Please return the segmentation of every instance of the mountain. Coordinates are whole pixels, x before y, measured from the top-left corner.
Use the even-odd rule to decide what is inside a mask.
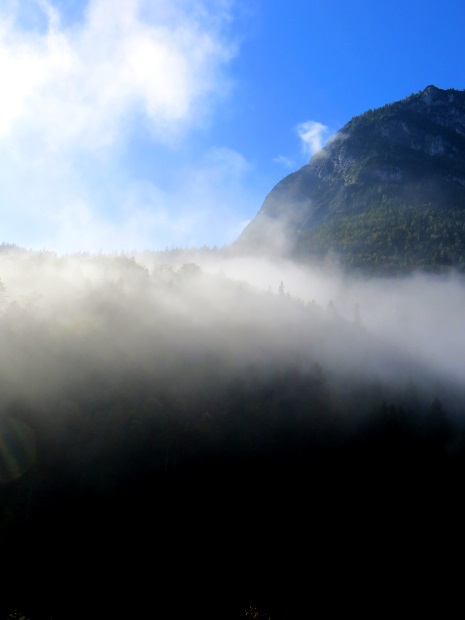
[[[304,261],[323,259],[329,254],[337,257],[346,268],[375,273],[401,273],[415,269],[438,270],[453,268],[465,271],[465,90],[442,90],[432,85],[404,99],[354,117],[303,167],[281,180],[268,195],[256,217],[250,222],[233,246],[240,252],[271,253],[281,252]]]

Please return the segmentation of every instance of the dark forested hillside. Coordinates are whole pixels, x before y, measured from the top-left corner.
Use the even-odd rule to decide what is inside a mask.
[[[465,92],[428,86],[425,90],[399,101],[357,116],[344,126],[308,164],[285,178],[272,189],[259,212],[246,228],[233,247],[239,252],[264,253],[271,254],[283,252],[304,261],[322,260],[329,254],[336,256],[347,269],[380,275],[405,273],[420,269],[428,271],[445,271],[452,267],[463,271],[465,263]]]
[[[2,280],[2,313],[0,319],[0,538],[2,565],[1,619],[18,610],[31,620],[125,617],[176,618],[309,618],[321,604],[329,610],[366,608],[360,586],[393,605],[409,586],[412,569],[426,585],[438,577],[439,568],[429,560],[453,539],[461,512],[458,490],[462,487],[465,452],[462,385],[366,330],[360,322],[344,319],[333,308],[296,299],[282,291],[265,291],[191,263],[173,264],[121,256],[57,257],[53,254],[4,251],[0,257]],[[387,568],[396,563],[394,593]]]

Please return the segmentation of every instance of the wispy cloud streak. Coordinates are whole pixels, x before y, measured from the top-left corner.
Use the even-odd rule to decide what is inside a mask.
[[[304,154],[311,157],[312,156],[323,148],[325,141],[329,135],[329,128],[324,124],[314,121],[306,121],[297,125],[296,132],[301,141],[301,149]]]

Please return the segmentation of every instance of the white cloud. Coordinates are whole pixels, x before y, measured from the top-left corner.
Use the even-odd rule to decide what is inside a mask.
[[[324,124],[314,121],[307,121],[301,123],[294,127],[294,131],[300,139],[301,147],[301,152],[307,160],[322,149],[326,143],[330,132],[329,128]],[[273,162],[289,169],[296,168],[299,164],[300,156],[291,157],[279,155],[273,158]]]
[[[190,140],[196,137],[193,130],[206,122],[230,87],[226,67],[236,51],[230,33],[232,4],[231,0],[90,0],[77,20],[60,13],[58,0],[23,0],[27,5],[14,0],[0,4],[0,79],[3,85],[0,100],[0,215],[4,224],[1,241],[62,252],[80,250],[99,251],[194,244],[201,243],[222,243],[234,237],[235,221],[244,219],[244,205],[259,204],[257,197],[247,197],[242,185],[249,166],[240,154],[227,149],[196,149]],[[196,152],[195,162],[188,164],[188,152]]]
[[[142,115],[156,139],[168,142],[196,123],[208,108],[209,101],[228,86],[221,69],[234,55],[234,46],[223,34],[222,28],[228,21],[223,1],[218,1],[219,12],[214,20],[207,11],[198,10],[202,3],[189,3],[182,0],[90,0],[83,22],[67,28],[61,26],[60,15],[51,1],[37,0],[37,5],[42,11],[47,24],[46,30],[25,31],[20,25],[15,5],[0,10],[0,75],[4,86],[0,100],[0,139],[15,137],[21,141],[26,151],[29,140],[39,140],[53,150],[76,146],[96,149],[114,144],[133,114]]]
[[[73,251],[133,251],[137,249],[164,249],[168,247],[195,247],[203,245],[221,245],[231,242],[240,234],[246,214],[255,211],[263,196],[246,190],[248,177],[254,170],[240,153],[227,148],[211,148],[194,163],[182,163],[159,181],[155,180],[123,178],[119,182],[115,171],[88,180],[88,185],[84,185],[76,171],[63,169],[47,175],[47,183],[43,183],[41,174],[34,175],[22,193],[19,208],[22,221],[14,229],[14,218],[8,218],[9,229],[3,228],[6,241],[17,243],[16,232],[19,226],[25,235],[29,227],[35,239],[26,245],[35,249],[47,248],[62,253]],[[8,170],[0,170],[0,187],[4,182],[8,190]],[[17,191],[6,196],[16,207]],[[99,192],[99,177],[102,185],[111,182],[111,187]]]
[[[314,121],[306,121],[297,125],[296,132],[301,141],[302,150],[305,155],[312,156],[323,148],[325,140],[329,132],[329,128],[324,124]]]

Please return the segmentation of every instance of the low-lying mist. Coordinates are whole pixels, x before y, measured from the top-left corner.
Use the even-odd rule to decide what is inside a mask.
[[[48,252],[9,251],[0,254],[2,355],[0,361],[3,389],[0,398],[4,407],[18,399],[28,399],[33,405],[37,400],[66,398],[66,389],[96,372],[110,382],[126,372],[162,378],[175,392],[186,386],[199,391],[202,386],[194,378],[203,360],[216,359],[215,371],[226,378],[229,373],[247,374],[249,368],[272,370],[289,365],[304,371],[317,362],[330,376],[351,377],[355,380],[408,381],[447,383],[458,388],[465,373],[463,351],[465,347],[465,280],[455,273],[444,276],[417,274],[401,278],[367,279],[349,276],[335,265],[311,268],[283,261],[222,257],[220,252],[147,252],[136,255],[82,255],[60,256]],[[204,376],[202,380],[215,382],[214,377]]]
[[[352,276],[344,271],[337,262],[330,261],[320,266],[308,266],[281,259],[275,261],[250,257],[225,260],[220,266],[206,263],[205,269],[211,270],[220,269],[230,277],[245,281],[259,289],[278,293],[281,289],[290,299],[325,309],[329,308],[347,323],[355,324],[385,345],[392,345],[410,357],[413,366],[420,364],[461,383],[465,376],[465,317],[461,311],[465,301],[465,277],[452,270],[446,274],[416,272],[400,277],[374,277]],[[345,349],[341,346],[340,354]]]
[[[1,301],[0,334],[1,347],[0,376],[2,383],[0,402],[4,414],[18,406],[27,407],[31,416],[63,417],[87,400],[109,399],[125,393],[139,403],[148,398],[205,399],[238,381],[269,380],[275,373],[313,374],[316,367],[323,373],[332,400],[354,390],[357,385],[378,385],[386,401],[414,386],[425,403],[439,397],[455,420],[461,422],[465,340],[465,281],[458,275],[437,276],[418,273],[402,278],[369,279],[349,276],[336,266],[305,267],[286,261],[227,257],[219,251],[149,252],[132,255],[80,255],[60,256],[46,252],[30,252],[9,248],[0,253]],[[348,414],[357,418],[363,407]]]

